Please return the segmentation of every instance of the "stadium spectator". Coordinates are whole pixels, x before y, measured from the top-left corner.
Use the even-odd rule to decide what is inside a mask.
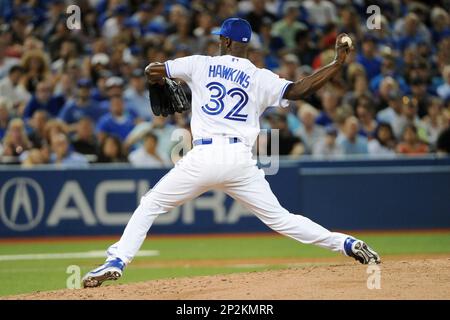
[[[397,20],[394,27],[394,32],[396,40],[396,44],[398,49],[403,50],[411,44],[417,44],[423,42],[430,44],[431,39],[431,35],[425,24],[421,21],[416,13],[410,12],[403,18]]]
[[[427,61],[427,59],[420,56],[420,55],[416,46],[414,49],[417,54],[412,64],[409,65],[409,68],[405,70],[405,78],[409,84],[412,80],[413,79],[417,78],[423,80],[423,82],[427,84],[431,82],[430,65]]]
[[[124,140],[134,127],[134,121],[135,117],[126,110],[125,109],[124,102],[122,96],[119,95],[115,96],[110,96],[110,107],[109,112],[100,118],[98,122],[97,127],[98,137],[99,141],[103,141],[105,135],[108,134],[116,135],[122,140]]]
[[[58,134],[53,137],[51,144],[52,153],[50,157],[50,162],[59,165],[57,166],[74,168],[77,167],[87,167],[88,163],[87,159],[82,155],[72,150],[71,149],[70,141],[66,135],[62,134]]]
[[[450,127],[448,127],[443,131],[441,132],[438,138],[437,143],[437,149],[438,153],[440,153],[450,155]]]
[[[31,168],[40,165],[48,163],[46,157],[40,149],[34,148],[30,150],[29,150],[21,163],[22,167],[27,168]]]
[[[157,152],[163,156],[170,159],[172,148],[177,142],[172,140],[172,134],[174,130],[178,127],[186,129],[185,124],[182,124],[182,126],[175,125],[168,123],[168,119],[164,117],[160,116],[154,116],[152,122],[142,122],[135,126],[128,136],[124,144],[127,150],[133,150],[141,146],[142,139],[145,134],[150,131],[157,136],[158,140]],[[176,119],[180,119],[178,116]]]
[[[2,144],[3,150],[3,162],[6,163],[16,164],[20,163],[20,156],[27,150],[31,149],[31,144],[27,136],[24,121],[18,118],[15,118],[10,121],[6,132],[3,138]]]
[[[402,100],[403,106],[402,116],[396,120],[393,124],[394,131],[401,132],[403,138],[403,133],[405,128],[409,125],[414,125],[416,128],[419,136],[423,141],[427,141],[428,137],[425,128],[423,127],[417,112],[418,106],[417,100],[405,96]]]
[[[450,18],[449,13],[444,9],[436,6],[431,10],[430,17],[432,25],[432,38],[434,43],[438,43],[444,38],[450,34]]]
[[[100,77],[104,76],[106,83],[106,79],[109,78],[109,69],[110,59],[107,54],[103,52],[95,53],[90,60],[90,63],[88,60],[89,75],[92,80],[96,84]],[[102,40],[95,43],[99,48],[98,50],[104,50]]]
[[[34,94],[38,84],[50,78],[50,71],[49,66],[48,57],[44,51],[39,49],[36,49],[23,53],[21,64],[24,70],[24,73],[21,80],[21,84],[25,87],[26,90],[32,94]]]
[[[369,154],[374,155],[380,155],[384,156],[388,155],[391,156],[395,154],[396,140],[392,129],[390,125],[386,123],[380,123],[376,129],[374,138],[368,142],[368,150]]]
[[[113,38],[119,34],[125,23],[128,11],[127,6],[119,3],[112,11],[112,15],[104,22],[102,29],[102,36],[108,40],[108,41],[112,41]]]
[[[236,0],[219,0],[215,12],[217,13],[217,17],[218,21],[223,21],[228,18],[230,17],[237,16],[238,14],[238,4]]]
[[[298,21],[297,19],[299,15],[299,5],[294,2],[288,2],[284,7],[284,15],[282,19],[275,23],[274,23],[272,31],[274,36],[279,36],[284,42],[288,49],[294,49],[296,45],[295,38],[296,34],[299,30],[303,30],[307,29],[306,25]]]
[[[300,138],[293,135],[288,128],[287,119],[285,115],[281,113],[274,112],[267,116],[272,129],[278,130],[279,137],[278,144],[278,149],[279,155],[292,156],[296,156],[304,154],[305,148]],[[267,154],[270,155],[273,148],[271,144],[275,142],[272,139],[272,135],[269,136],[267,147]]]
[[[336,7],[331,1],[323,0],[307,0],[302,3],[302,6],[306,9],[307,15],[307,19],[310,25],[316,26],[321,29],[325,28],[328,24],[334,24],[338,22],[338,16],[337,12]]]
[[[372,98],[372,95],[368,88],[368,83],[364,68],[359,63],[353,63],[348,66],[347,71],[346,79],[351,85],[351,90],[345,93],[342,99],[342,104],[347,105],[354,106],[357,102],[358,98],[362,97],[366,97],[367,99]]]
[[[378,56],[376,44],[376,40],[373,36],[369,34],[365,34],[362,40],[361,48],[362,48],[361,52],[357,54],[356,61],[357,62],[364,66],[369,82],[375,77],[380,74],[382,62],[380,57]]]
[[[187,8],[180,4],[175,4],[170,7],[168,16],[168,20],[166,25],[165,32],[167,34],[171,34],[175,33],[179,24],[182,24],[184,19],[189,16],[189,12]]]
[[[296,81],[299,77],[299,72],[300,62],[297,57],[297,56],[291,53],[288,53],[282,57],[281,64],[280,68],[276,71],[280,76],[281,77],[285,78],[291,81]]]
[[[77,80],[82,78],[82,71],[80,68],[80,63],[77,59],[73,59],[68,61],[66,67],[63,72],[54,74],[53,83],[55,83],[54,90],[54,95],[61,95],[65,97],[66,101],[75,98],[76,94],[77,84]]]
[[[129,18],[139,30],[140,35],[144,34],[147,27],[150,23],[152,20],[153,16],[153,12],[154,6],[148,3],[142,3],[134,14]]]
[[[400,92],[398,84],[392,77],[385,77],[382,81],[379,88],[378,92],[375,92],[373,96],[374,96],[375,109],[377,113],[378,112],[385,108],[389,106],[389,99],[390,101],[389,95],[394,91]]]
[[[377,117],[378,122],[388,123],[393,128],[395,136],[398,140],[401,136],[402,132],[402,127],[396,129],[395,125],[397,125],[401,120],[403,113],[403,109],[402,96],[399,91],[394,90],[394,91],[389,92],[387,99],[388,99],[388,107],[382,110],[377,113]]]
[[[95,85],[93,89],[91,91],[91,97],[94,101],[95,102],[100,103],[108,100],[107,88],[106,85],[107,79],[111,77],[111,73],[109,71],[103,70],[98,75],[93,82]]]
[[[297,134],[300,138],[304,145],[305,149],[305,154],[312,154],[312,150],[314,145],[325,136],[325,131],[322,127],[317,125],[315,121],[319,114],[315,108],[308,104],[303,104],[299,110],[298,114],[302,124],[298,129]]]
[[[61,38],[64,38],[64,35],[66,35],[65,29],[61,28],[62,12],[64,12],[64,1],[60,0],[56,0],[54,1],[50,1],[47,8],[48,9],[46,19],[43,24],[43,38],[48,41],[53,40],[55,35],[61,35]],[[52,57],[56,56],[56,51],[54,56],[53,54]]]
[[[107,135],[101,143],[97,161],[100,163],[127,163],[127,158],[124,153],[123,147],[121,141],[117,136],[111,135]]]
[[[195,27],[193,31],[193,35],[199,42],[199,47],[204,48],[206,42],[209,40],[214,39],[210,36],[215,24],[214,21],[215,20],[214,15],[210,10],[204,10],[199,12],[196,18],[197,22],[197,27]]]
[[[57,116],[61,110],[65,102],[64,96],[60,95],[53,95],[53,90],[51,85],[49,81],[44,80],[38,83],[36,87],[36,91],[26,106],[23,115],[24,118],[27,119],[31,118],[36,110],[44,110],[48,113],[53,117]]]
[[[405,80],[397,71],[396,63],[395,58],[391,55],[386,55],[383,59],[381,63],[381,72],[377,75],[373,77],[370,83],[369,87],[372,92],[377,92],[381,83],[386,77],[390,77],[394,79],[399,86],[401,91],[407,92],[409,88]]]
[[[294,54],[296,54],[299,60],[302,65],[312,65],[315,58],[319,52],[313,43],[310,34],[309,30],[305,29],[299,29],[295,35],[295,42],[296,46],[293,51]]]
[[[167,163],[167,159],[165,159],[159,154],[157,152],[158,139],[157,139],[156,135],[151,132],[147,132],[143,138],[143,145],[139,148],[130,153],[128,159],[131,164],[135,166],[161,168]]]
[[[266,0],[251,0],[252,5],[252,9],[251,10],[245,17],[245,18],[250,24],[254,32],[259,33],[261,32],[261,27],[263,24],[264,19],[270,19],[270,20],[275,22],[276,18],[273,14],[266,10]]]
[[[55,73],[61,73],[68,68],[68,62],[74,59],[77,59],[79,55],[78,51],[77,42],[71,38],[67,38],[62,41],[59,50],[58,57],[51,65],[51,70]]]
[[[344,154],[348,155],[359,154],[368,154],[367,138],[363,137],[358,134],[358,121],[356,117],[350,115],[345,121],[343,131],[341,135],[337,139],[337,143],[342,149]]]
[[[424,129],[426,133],[428,143],[433,147],[435,146],[439,135],[448,125],[448,121],[446,120],[444,115],[442,111],[443,107],[443,101],[436,97],[431,99],[427,109],[427,115],[422,118],[420,122],[420,127]]]
[[[53,139],[56,135],[61,134],[67,135],[69,133],[69,129],[67,124],[62,121],[58,119],[53,118],[53,119],[48,120],[45,125],[44,131],[45,135],[45,142],[44,146],[51,146],[52,142]]]
[[[125,99],[133,106],[139,118],[148,121],[152,118],[150,110],[150,101],[148,92],[146,86],[146,81],[144,77],[143,69],[135,69],[131,76],[130,83],[129,87],[125,90],[124,95]]]
[[[264,54],[263,50],[250,47],[248,53],[248,59],[256,66],[260,68],[267,68],[265,59],[264,58]]]
[[[339,32],[343,32],[345,33],[354,35],[356,39],[361,39],[362,37],[361,19],[357,13],[355,8],[350,5],[345,5],[340,8],[339,13],[340,18],[339,25]],[[338,21],[331,21],[335,24]],[[381,38],[380,36],[376,38]],[[382,26],[385,27],[385,25]]]
[[[176,32],[172,34],[166,39],[165,44],[165,50],[170,51],[177,51],[178,47],[182,47],[186,50],[188,50],[191,52],[197,52],[198,46],[198,41],[191,34],[190,24],[190,20],[188,16],[182,16],[177,23],[176,28]]]
[[[8,75],[10,68],[15,65],[19,64],[20,60],[14,57],[10,57],[6,55],[7,45],[6,41],[2,38],[0,38],[0,79],[3,78]]]
[[[336,118],[337,111],[339,100],[337,96],[329,90],[323,92],[321,97],[322,111],[316,119],[316,123],[322,126],[327,126],[333,124]]]
[[[46,131],[46,126],[48,118],[48,113],[44,110],[36,110],[33,115],[28,121],[28,137],[34,149],[35,148],[40,148],[46,143],[45,139]]]
[[[7,130],[10,119],[9,109],[11,104],[10,101],[2,97],[0,97],[0,141],[2,140]]]
[[[402,154],[413,155],[419,155],[427,153],[429,149],[425,143],[421,142],[418,135],[417,129],[414,125],[410,124],[405,127],[402,137],[402,142],[398,145],[396,149],[398,153]]]
[[[444,100],[450,98],[450,64],[443,68],[442,75],[442,76],[444,83],[441,84],[437,89],[437,94]]]
[[[0,80],[0,96],[10,101],[12,109],[8,111],[12,114],[20,115],[23,111],[24,105],[30,100],[31,96],[23,87],[19,85],[20,80],[23,74],[23,69],[20,65],[15,65],[10,68],[8,76],[6,76]]]
[[[337,136],[338,132],[336,128],[330,125],[325,128],[326,133],[313,147],[313,156],[318,157],[333,157],[343,155],[343,151],[341,147],[336,141]]]
[[[83,117],[76,123],[75,128],[75,134],[72,140],[72,145],[75,151],[81,154],[85,155],[89,162],[95,162],[97,159],[98,146],[94,130],[94,125],[90,117]]]
[[[411,93],[411,98],[416,101],[417,109],[417,116],[422,117],[426,114],[427,106],[429,102],[429,96],[427,92],[427,84],[426,80],[420,77],[416,77],[412,78],[410,83]]]
[[[59,114],[59,118],[68,124],[73,124],[77,122],[84,117],[89,117],[92,121],[97,122],[102,116],[109,111],[102,105],[95,102],[91,99],[91,90],[92,84],[90,80],[86,78],[84,78],[77,81],[77,91],[75,99],[67,102],[62,109]]]
[[[105,82],[105,86],[106,90],[107,98],[106,100],[100,103],[101,107],[106,110],[110,109],[110,97],[120,97],[123,99],[125,106],[125,110],[131,114],[134,118],[138,117],[137,108],[131,101],[126,100],[124,96],[125,82],[122,77],[114,76],[110,76]]]
[[[359,122],[359,132],[358,130],[359,135],[363,136],[369,139],[369,140],[373,138],[377,127],[377,123],[374,117],[374,110],[371,104],[370,100],[365,97],[360,97],[357,102],[356,107],[356,116]]]
[[[262,58],[267,66],[268,69],[273,70],[279,66],[278,55],[279,50],[281,52],[285,46],[283,41],[281,37],[274,35],[272,31],[274,20],[267,17],[262,20],[262,22],[258,39],[260,47],[253,44],[249,47],[251,48],[260,50],[264,53]],[[216,47],[217,50],[217,44]]]

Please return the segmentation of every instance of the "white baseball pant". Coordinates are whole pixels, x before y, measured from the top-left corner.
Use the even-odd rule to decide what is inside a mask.
[[[345,254],[343,244],[348,235],[330,231],[303,216],[290,213],[280,205],[264,176],[264,171],[256,166],[256,161],[252,159],[251,149],[242,143],[230,144],[227,138],[213,137],[213,144],[196,146],[169,171],[149,192],[142,197],[139,205],[130,219],[120,240],[107,250],[108,260],[117,257],[127,263],[131,261],[138,251],[146,237],[153,222],[157,217],[211,189],[221,190],[241,203],[272,229],[284,235],[306,244],[312,244]]]

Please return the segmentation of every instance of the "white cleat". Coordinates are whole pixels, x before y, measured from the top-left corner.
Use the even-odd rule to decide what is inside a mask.
[[[360,240],[349,237],[345,240],[344,247],[346,254],[351,257],[363,264],[377,264],[381,263],[380,256],[364,242]]]
[[[117,258],[106,262],[101,266],[91,271],[84,276],[82,280],[84,288],[93,287],[99,287],[103,282],[111,280],[115,280],[119,279],[122,275],[125,264],[121,259]]]

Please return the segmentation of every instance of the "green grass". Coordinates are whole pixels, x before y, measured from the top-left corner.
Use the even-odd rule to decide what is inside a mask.
[[[238,272],[244,272],[283,268],[288,266],[274,263],[260,266],[223,266],[219,263],[214,266],[184,265],[164,267],[156,264],[175,262],[186,260],[215,260],[269,258],[303,258],[334,257],[335,253],[313,246],[300,244],[293,240],[281,236],[247,237],[226,237],[196,238],[158,238],[147,240],[142,249],[149,250],[158,250],[161,255],[153,257],[139,257],[127,268],[126,275],[116,283],[124,283],[156,279],[202,275],[223,274]],[[23,261],[0,261],[0,295],[6,295],[65,288],[68,275],[66,271],[69,265],[77,265],[81,267],[82,275],[93,267],[101,263],[101,259],[63,259],[59,260]],[[355,234],[366,241],[382,255],[429,254],[450,253],[450,234],[439,233],[409,234]],[[103,240],[75,242],[21,243],[0,243],[0,255],[36,253],[57,253],[80,252],[95,250],[105,250],[112,242]]]

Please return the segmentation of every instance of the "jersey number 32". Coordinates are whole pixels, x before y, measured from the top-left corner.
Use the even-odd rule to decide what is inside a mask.
[[[219,115],[223,110],[225,105],[223,100],[225,97],[227,95],[233,98],[238,97],[237,103],[234,106],[223,118],[235,121],[246,121],[248,114],[241,113],[243,108],[245,107],[248,102],[248,94],[243,90],[239,88],[233,88],[227,91],[227,90],[221,83],[217,82],[210,82],[205,86],[211,91],[210,102],[206,104],[201,107],[204,112],[210,115]]]

